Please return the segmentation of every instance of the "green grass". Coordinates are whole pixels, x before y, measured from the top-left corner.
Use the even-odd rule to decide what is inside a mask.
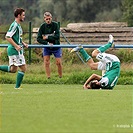
[[[132,97],[133,93],[131,85],[123,86],[117,85],[112,91],[106,90],[83,90],[81,85],[63,85],[55,84],[57,85],[51,84],[23,84],[23,90],[17,90],[13,89],[14,85],[12,84],[3,84],[0,88],[0,95],[1,105],[0,109],[1,119],[1,128],[0,133],[61,133],[124,133],[133,132],[133,119],[132,121],[133,114],[132,110],[133,108]]]

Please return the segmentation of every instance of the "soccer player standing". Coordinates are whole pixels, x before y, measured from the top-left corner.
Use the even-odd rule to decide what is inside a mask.
[[[26,70],[26,66],[25,59],[23,53],[23,48],[21,47],[26,46],[24,47],[28,48],[28,44],[27,44],[23,42],[21,37],[23,32],[21,27],[20,23],[24,21],[25,17],[25,10],[21,8],[17,8],[16,10],[15,8],[14,14],[15,20],[10,26],[9,30],[7,32],[5,37],[6,39],[10,44],[8,45],[7,52],[9,59],[9,66],[5,65],[1,65],[0,67],[0,71],[1,70],[5,72],[8,72],[13,73],[17,72],[19,66],[20,69],[17,74],[16,83],[15,89],[20,89],[21,87],[20,88],[24,75],[24,74]]]

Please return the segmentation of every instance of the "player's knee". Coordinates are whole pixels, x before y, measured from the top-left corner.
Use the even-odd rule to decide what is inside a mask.
[[[23,71],[25,73],[27,69],[26,67],[22,69],[22,73]]]
[[[61,66],[61,62],[60,61],[56,61],[56,65],[59,66]]]
[[[17,67],[15,66],[11,66],[10,69],[11,74],[12,73],[16,73],[17,71]]]
[[[96,48],[92,53],[92,57],[96,57],[99,52]]]
[[[45,66],[49,66],[50,65],[50,61],[45,60],[44,62]]]

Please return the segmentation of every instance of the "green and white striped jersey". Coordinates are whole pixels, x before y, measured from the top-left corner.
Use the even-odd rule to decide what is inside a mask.
[[[104,64],[105,64],[105,73],[99,82],[101,83],[102,89],[111,89],[117,84],[118,78],[120,74],[120,61],[117,56],[111,54],[103,53],[99,53],[96,58]]]
[[[10,27],[6,34],[6,37],[12,38],[15,43],[19,45],[22,45],[22,38],[21,37],[23,32],[20,24],[18,24],[15,20],[10,26]],[[9,43],[8,48],[7,50],[8,56],[17,55],[18,55],[18,52],[12,44],[10,44]],[[20,52],[22,55],[22,50]]]

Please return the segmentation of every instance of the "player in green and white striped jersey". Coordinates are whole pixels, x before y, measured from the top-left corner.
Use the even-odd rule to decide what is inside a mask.
[[[83,87],[85,89],[100,89],[98,88],[107,89],[113,89],[113,88],[116,84],[118,80],[118,78],[120,74],[120,60],[115,55],[104,53],[105,51],[111,47],[113,47],[113,41],[114,43],[113,36],[111,35],[109,35],[109,39],[108,43],[102,46],[97,49],[95,49],[92,53],[92,57],[85,51],[81,45],[77,47],[72,49],[71,52],[75,52],[79,51],[82,55],[83,57],[87,62],[90,68],[94,70],[105,70],[105,72],[103,76],[97,75],[98,74],[93,74],[88,78]],[[99,62],[94,62],[92,58],[93,57],[97,57],[95,58],[99,60]]]
[[[21,37],[23,32],[21,27],[20,23],[24,21],[25,15],[25,10],[21,8],[17,8],[14,12],[15,20],[10,26],[9,30],[8,30],[6,35],[6,39],[10,44],[8,46],[7,51],[9,59],[9,66],[5,65],[1,65],[0,68],[0,70],[7,72],[13,73],[17,72],[18,66],[20,69],[20,71],[18,71],[16,82],[15,90],[16,89],[20,89],[21,83],[23,79],[25,71],[26,71],[26,66],[25,59],[23,53],[23,48],[21,47],[26,46],[24,47],[28,48],[28,44],[27,44],[23,42]]]

